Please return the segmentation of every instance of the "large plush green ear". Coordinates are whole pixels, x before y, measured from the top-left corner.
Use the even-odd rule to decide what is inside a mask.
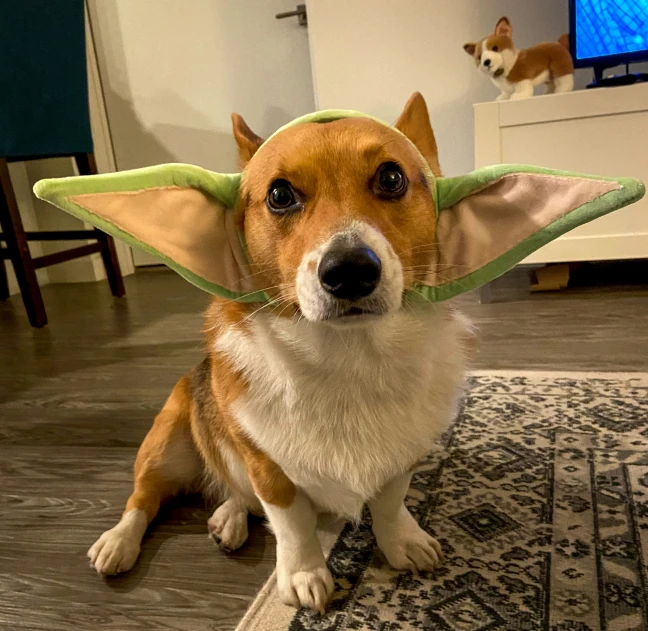
[[[633,178],[610,179],[525,166],[510,165],[483,168],[466,176],[437,179],[438,212],[435,257],[431,264],[429,274],[415,291],[429,301],[441,301],[478,287],[498,277],[536,250],[575,227],[639,200],[645,192],[644,184]]]
[[[219,174],[191,165],[167,164],[142,169],[110,174],[42,180],[33,188],[36,196],[51,203],[134,247],[140,248],[156,256],[186,279],[209,293],[243,301],[266,300],[265,294],[256,291],[248,265],[241,234],[235,222],[234,210],[241,179],[240,174]]]

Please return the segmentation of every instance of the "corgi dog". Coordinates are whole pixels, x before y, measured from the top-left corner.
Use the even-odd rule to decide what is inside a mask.
[[[315,531],[317,512],[331,512],[356,521],[366,503],[371,513],[377,544],[394,569],[432,571],[444,557],[439,543],[420,527],[404,505],[412,471],[455,417],[475,339],[470,322],[446,303],[406,302],[406,292],[422,277],[435,241],[435,204],[416,146],[436,176],[440,175],[437,147],[423,96],[414,93],[392,129],[365,117],[295,125],[264,143],[236,113],[232,118],[243,174],[237,209],[252,267],[271,300],[258,305],[215,298],[205,314],[206,359],[178,381],[139,449],[134,469],[134,488],[118,524],[102,534],[87,554],[99,574],[110,575],[131,570],[139,554],[142,537],[164,501],[184,491],[220,491],[221,502],[207,523],[210,534],[225,552],[242,547],[248,535],[248,513],[265,514],[277,541],[277,588],[284,603],[323,612],[335,585]]]
[[[487,37],[476,43],[465,43],[464,50],[473,57],[477,68],[488,76],[500,91],[497,100],[513,100],[529,98],[534,95],[534,87],[542,84],[546,85],[546,94],[573,91],[574,82],[574,65],[569,49],[568,37],[563,35],[558,42],[546,42],[521,50],[515,48],[512,37],[513,33],[512,25],[507,17],[502,17],[497,24],[493,35]]]

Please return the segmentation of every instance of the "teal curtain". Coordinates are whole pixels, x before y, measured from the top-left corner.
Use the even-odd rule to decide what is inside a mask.
[[[89,116],[83,0],[0,0],[0,155],[9,158],[31,158],[92,152],[92,141]]]

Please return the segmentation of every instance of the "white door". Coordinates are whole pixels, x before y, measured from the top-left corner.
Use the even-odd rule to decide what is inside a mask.
[[[276,20],[274,14],[294,10],[296,0],[184,0],[88,0],[117,168],[123,170],[169,162],[186,162],[217,171],[236,171],[236,149],[231,132],[230,113],[239,112],[257,134],[267,136],[283,124],[315,109],[307,29],[299,25],[296,18]],[[158,264],[157,259],[135,250],[135,265]]]

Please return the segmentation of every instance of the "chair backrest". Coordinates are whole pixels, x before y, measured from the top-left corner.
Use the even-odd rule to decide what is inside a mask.
[[[11,159],[69,155],[92,152],[92,140],[89,115],[85,39],[84,0],[0,0],[0,156]]]

